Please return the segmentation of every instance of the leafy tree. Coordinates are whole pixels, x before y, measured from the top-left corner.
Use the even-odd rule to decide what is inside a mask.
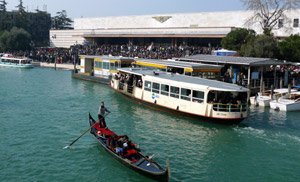
[[[0,3],[0,12],[6,12],[6,8],[7,2],[5,0],[1,0]]]
[[[248,42],[251,38],[255,37],[256,34],[254,30],[245,29],[243,28],[238,28],[234,30],[233,29],[230,33],[229,32],[225,38],[223,38],[221,43],[223,48],[229,49],[232,50],[240,51],[242,45]]]
[[[279,42],[279,46],[280,56],[281,59],[284,59],[288,61],[295,62],[300,62],[300,36],[298,35],[291,35],[291,36],[287,38],[281,42]]]
[[[16,19],[14,27],[15,26],[19,28],[22,28],[28,31],[29,29],[28,13],[25,11],[25,7],[23,5],[23,1],[21,0],[19,0],[19,5],[15,7],[19,8],[18,9],[18,13],[16,15]]]
[[[278,49],[277,42],[274,38],[274,37],[266,35],[259,35],[254,38],[253,38],[246,44],[244,44],[241,48],[240,54],[243,56],[254,57],[274,58],[276,58],[278,55]]]
[[[71,29],[71,25],[73,22],[69,17],[68,19],[67,14],[66,10],[63,10],[60,12],[55,13],[58,14],[52,18],[52,28],[55,29]]]
[[[277,24],[279,19],[288,19],[286,15],[285,14],[286,11],[298,8],[300,5],[300,0],[241,0],[246,8],[249,10],[255,11],[254,12],[253,16],[249,19],[247,23],[251,25],[252,25],[257,22],[259,22],[263,31],[265,35],[271,35],[272,30],[274,29]]]
[[[9,31],[4,31],[0,37],[0,46],[3,52],[4,51],[23,50],[28,50],[32,47],[30,45],[31,41],[31,37],[29,33],[23,29],[19,29],[19,28],[14,27]]]

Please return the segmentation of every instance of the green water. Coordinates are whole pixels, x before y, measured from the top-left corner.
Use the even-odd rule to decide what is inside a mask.
[[[169,159],[171,168],[171,181],[293,181],[300,181],[300,112],[283,113],[260,108],[251,108],[250,117],[237,126],[226,126],[203,122],[199,120],[154,110],[131,100],[111,90],[108,86],[79,80],[72,79],[70,71],[37,68],[26,70],[18,69],[0,68],[0,177],[0,181],[118,181],[152,181],[125,167],[115,160],[100,147],[91,135],[87,134],[79,140],[69,149],[62,148],[69,144],[88,128],[88,111],[96,118],[97,111],[100,101],[104,101],[106,105],[112,112],[107,119],[108,126],[118,134],[126,134],[134,141],[139,144],[145,154],[155,154],[155,160],[164,166],[166,159]]]

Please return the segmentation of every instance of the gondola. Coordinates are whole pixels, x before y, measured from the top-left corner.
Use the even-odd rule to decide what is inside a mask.
[[[152,159],[142,154],[139,149],[135,145],[135,144],[131,142],[126,135],[121,136],[116,134],[112,131],[106,127],[107,128],[101,128],[98,121],[97,123],[89,113],[89,123],[91,128],[90,133],[95,136],[96,140],[100,143],[102,147],[116,159],[123,164],[137,172],[155,180],[160,181],[169,181],[169,170],[168,163],[166,169],[163,168],[157,163]],[[120,142],[128,142],[128,146],[125,150],[120,152],[120,146]],[[116,142],[118,144],[112,144]]]

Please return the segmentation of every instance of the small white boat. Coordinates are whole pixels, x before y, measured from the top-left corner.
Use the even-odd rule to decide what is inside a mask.
[[[289,91],[288,88],[283,88],[279,89],[275,89],[273,94],[273,98],[272,99],[271,90],[268,90],[264,92],[259,92],[257,96],[254,96],[250,97],[250,101],[251,105],[266,107],[268,107],[270,106],[270,102],[275,99],[283,96],[287,94],[288,94]],[[291,92],[295,92],[298,90],[292,89],[291,88]]]
[[[300,91],[296,91],[298,92],[293,92],[289,94],[285,94],[287,95],[281,97],[276,100],[271,101],[270,103],[270,107],[273,109],[281,111],[296,111],[300,110]]]
[[[4,54],[0,59],[0,66],[5,67],[9,67],[26,68],[33,68],[32,61],[31,59],[24,57],[15,57],[11,55],[7,54]]]

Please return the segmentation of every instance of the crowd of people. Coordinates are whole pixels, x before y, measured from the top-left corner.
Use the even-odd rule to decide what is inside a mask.
[[[155,45],[152,43],[149,45],[117,44],[113,45],[110,44],[92,45],[76,45],[69,48],[47,48],[49,47],[41,48],[36,48],[30,51],[21,51],[9,52],[14,55],[19,56],[29,57],[36,61],[43,62],[54,63],[56,60],[56,63],[74,63],[75,60],[78,64],[79,59],[78,55],[95,55],[99,56],[106,55],[128,57],[134,57],[150,59],[167,59],[176,58],[198,54],[211,54],[211,51],[215,49],[210,47],[179,45],[181,46],[159,45]]]
[[[185,46],[179,45],[181,46],[159,45],[155,45],[152,43],[149,45],[134,45],[130,44],[116,45],[111,45],[105,44],[94,46],[80,46],[79,50],[80,54],[87,55],[110,55],[114,56],[133,57],[143,58],[150,59],[170,59],[176,57],[176,58],[193,55],[198,54],[211,54],[212,48],[208,47],[198,46]]]
[[[62,48],[50,48],[47,47],[43,48],[34,48],[33,50],[23,51],[11,51],[6,53],[8,53],[18,57],[28,57],[34,60],[35,61],[41,62],[54,63],[56,60],[56,63],[74,63],[74,59],[78,64],[78,54],[74,52],[72,52],[72,49]]]

